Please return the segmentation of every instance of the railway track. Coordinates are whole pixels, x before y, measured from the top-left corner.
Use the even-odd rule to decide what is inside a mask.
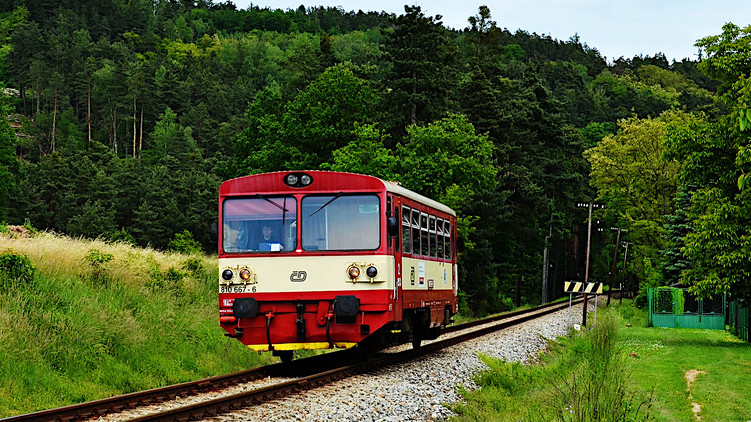
[[[112,416],[113,420],[156,421],[198,420],[254,405],[316,387],[358,374],[416,359],[444,348],[541,317],[568,307],[568,301],[517,311],[485,319],[447,327],[439,339],[425,344],[417,349],[402,347],[376,354],[366,359],[354,349],[325,354],[295,361],[287,364],[275,364],[233,374],[118,396],[69,406],[1,419],[2,422],[31,421],[63,421],[84,420]],[[215,391],[214,397],[188,404],[162,407],[158,404],[184,397],[208,394]],[[220,391],[244,383],[251,383],[252,387],[246,390],[224,394]],[[148,413],[135,416],[133,412],[117,416],[121,412],[143,407],[149,407]]]

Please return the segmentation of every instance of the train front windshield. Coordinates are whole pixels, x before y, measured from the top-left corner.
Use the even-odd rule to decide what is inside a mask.
[[[302,221],[302,246],[305,251],[319,251],[375,250],[379,248],[380,244],[379,228],[380,224],[380,205],[378,195],[331,195],[315,196],[311,195],[303,198],[301,203]]]
[[[293,196],[275,197],[259,196],[248,198],[228,199],[223,202],[223,248],[225,252],[233,253],[256,252],[271,252],[290,251],[296,248],[297,201]]]
[[[380,247],[380,201],[378,196],[373,194],[355,195],[310,195],[302,198],[300,220],[297,215],[297,199],[291,196],[275,197],[258,196],[247,198],[233,198],[223,201],[223,248],[225,252],[232,253],[294,251],[297,246],[297,225],[301,223],[302,233],[301,244],[304,251],[332,251],[375,250]]]

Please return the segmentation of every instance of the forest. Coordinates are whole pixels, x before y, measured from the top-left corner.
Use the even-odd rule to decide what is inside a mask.
[[[587,210],[576,204],[598,203],[593,224],[590,281],[624,283],[642,293],[646,286],[683,283],[703,295],[730,293],[739,298],[751,295],[751,211],[751,150],[748,137],[751,130],[751,29],[728,24],[697,42],[698,59],[668,62],[664,54],[608,59],[574,35],[568,41],[500,26],[485,5],[459,30],[445,28],[439,16],[426,16],[419,6],[406,5],[401,15],[312,6],[283,11],[256,5],[242,11],[229,1],[141,0],[76,1],[0,0],[0,79],[3,83],[0,126],[0,221],[87,238],[99,238],[161,249],[198,249],[215,254],[209,227],[217,219],[217,190],[221,181],[250,174],[291,169],[328,169],[369,174],[394,181],[453,207],[459,215],[461,297],[465,312],[484,314],[562,296],[562,281],[584,279]]]

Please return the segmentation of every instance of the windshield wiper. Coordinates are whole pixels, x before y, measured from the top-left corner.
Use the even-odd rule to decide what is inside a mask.
[[[342,195],[344,193],[341,191],[338,193],[332,198],[327,202],[324,204],[314,212],[313,213],[308,216],[311,217],[320,211],[331,203]]]
[[[286,204],[286,197],[284,198],[284,202],[285,206],[280,205],[276,203],[264,196],[260,194],[256,194],[255,196],[260,198],[263,199],[281,210],[285,213],[289,211],[289,210],[285,208]]]

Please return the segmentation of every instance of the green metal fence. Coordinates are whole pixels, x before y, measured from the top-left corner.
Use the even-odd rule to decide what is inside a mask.
[[[749,334],[749,325],[751,325],[751,313],[748,306],[741,306],[740,302],[736,300],[729,303],[728,308],[728,324],[732,333],[745,341],[750,341]]]
[[[688,293],[687,289],[666,287],[650,288],[648,292],[649,308],[649,321],[652,326],[660,327],[681,328],[719,329],[725,329],[725,320],[727,305],[725,296],[708,299],[699,299]]]

